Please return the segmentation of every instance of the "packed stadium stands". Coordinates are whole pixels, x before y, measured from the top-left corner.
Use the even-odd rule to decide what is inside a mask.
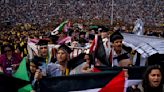
[[[88,19],[96,18],[103,19],[109,19],[111,18],[112,6],[112,0],[1,0],[0,3],[0,22],[3,23],[7,21],[8,21],[12,24],[23,23],[37,23],[43,25],[44,25],[51,21],[52,17],[56,19],[60,18],[71,19],[79,19],[77,18]],[[114,10],[113,11],[114,17],[114,21],[119,20],[129,24],[133,24],[135,20],[139,17],[144,21],[146,25],[156,25],[156,26],[160,25],[164,23],[164,1],[162,0],[113,0],[114,2],[113,6]]]

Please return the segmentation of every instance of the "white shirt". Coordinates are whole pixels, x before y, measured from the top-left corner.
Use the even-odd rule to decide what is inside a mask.
[[[118,66],[118,61],[116,57],[118,57],[118,55],[114,50],[112,47],[112,53],[113,51],[112,56],[113,60],[112,61],[112,68],[114,66]],[[122,49],[120,54],[119,55],[126,53],[128,52],[126,51],[123,49]],[[130,56],[130,55],[129,54],[129,56]]]

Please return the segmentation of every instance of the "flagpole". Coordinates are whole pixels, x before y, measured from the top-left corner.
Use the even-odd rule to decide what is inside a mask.
[[[114,0],[112,0],[112,6],[111,17],[111,25],[113,25],[113,8]]]

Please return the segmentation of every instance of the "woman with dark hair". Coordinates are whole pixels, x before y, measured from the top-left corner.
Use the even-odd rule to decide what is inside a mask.
[[[156,65],[151,65],[153,66],[148,66],[147,70],[145,72],[144,77],[142,83],[137,86],[138,87],[133,86],[126,91],[128,92],[164,92],[164,88],[163,81],[164,80],[163,77],[163,71],[161,67],[162,66]]]
[[[21,58],[19,54],[15,53],[13,48],[12,45],[8,44],[6,45],[4,45],[3,52],[4,50],[4,54],[0,55],[0,69],[4,71],[1,71],[5,74],[9,76],[12,76],[13,73],[16,69],[21,61],[22,58]]]
[[[162,68],[158,65],[152,65],[154,66],[149,66],[146,71],[144,77],[142,85],[143,89],[144,92],[164,92],[163,81],[163,73]]]

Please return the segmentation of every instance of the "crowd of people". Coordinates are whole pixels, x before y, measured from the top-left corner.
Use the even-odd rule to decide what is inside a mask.
[[[25,56],[29,73],[30,80],[34,90],[39,92],[39,87],[38,82],[44,77],[48,77],[65,76],[77,74],[90,73],[95,72],[95,66],[119,67],[145,66],[149,65],[148,59],[141,60],[138,62],[137,58],[141,58],[136,55],[140,54],[128,46],[127,48],[123,43],[124,38],[121,32],[127,32],[121,28],[115,29],[111,29],[102,25],[89,26],[88,31],[87,29],[83,30],[78,27],[70,26],[67,30],[63,28],[64,29],[59,29],[54,32],[59,31],[54,36],[53,31],[49,32],[46,30],[37,30],[31,27],[26,31],[15,29],[8,31],[1,32],[2,36],[1,37],[1,44],[0,67],[0,71],[8,76],[12,76],[15,72],[19,66],[23,58]],[[152,86],[160,84],[162,80],[157,78],[157,80],[152,80]],[[123,69],[125,72],[125,76],[128,77],[127,69]],[[156,76],[163,76],[160,74],[156,74]],[[73,48],[80,48],[80,50],[76,49]],[[133,91],[133,88],[128,88]],[[48,47],[52,45],[53,48]],[[137,64],[142,63],[143,64]],[[60,47],[55,47],[58,46]]]
[[[85,20],[90,19],[96,18],[101,19],[111,19],[112,7],[112,1],[104,0],[96,0],[98,1],[92,0],[81,0],[75,1],[77,0],[70,1],[58,0],[52,1],[54,0],[46,0],[48,1],[42,0],[34,0],[36,1],[30,0],[17,0],[11,1],[7,0],[3,0],[0,2],[1,6],[0,10],[1,12],[0,17],[1,15],[0,21],[2,22],[9,21],[13,24],[22,23],[37,23],[41,25],[45,25],[50,22],[51,22],[52,18],[56,19],[60,18],[71,19],[78,19],[80,18]],[[163,1],[161,0],[141,0],[137,1],[133,0],[123,0],[125,1],[118,0],[114,0],[113,7],[113,15],[114,21],[120,20],[124,22],[129,24],[133,24],[134,22],[138,17],[142,19],[146,25],[154,25],[158,26],[162,24],[164,20],[163,16]]]
[[[107,67],[113,68],[116,67],[121,67],[125,73],[125,77],[128,78],[128,69],[125,67],[141,66],[148,67],[145,73],[143,80],[140,84],[131,86],[127,88],[127,92],[151,92],[155,92],[154,89],[158,92],[163,92],[163,72],[162,70],[163,66],[157,65],[152,65],[152,61],[150,64],[148,57],[143,59],[142,55],[136,50],[126,46],[123,43],[124,39],[123,32],[133,34],[133,27],[128,25],[133,25],[135,20],[139,18],[144,21],[144,25],[149,26],[157,26],[157,28],[148,27],[143,30],[144,35],[152,36],[156,36],[163,40],[164,34],[163,29],[159,26],[163,23],[164,19],[163,10],[164,8],[162,0],[137,0],[139,1],[131,0],[113,0],[113,14],[114,22],[122,21],[122,24],[117,23],[113,27],[106,24],[97,24],[87,23],[84,20],[96,19],[96,21],[105,20],[110,20],[112,11],[112,0],[66,0],[1,0],[0,3],[1,4],[0,9],[1,14],[0,21],[2,25],[0,25],[0,71],[7,76],[10,77],[16,72],[22,61],[25,57],[27,67],[28,75],[30,79],[30,82],[33,88],[33,91],[40,92],[39,83],[42,78],[47,78],[59,76],[67,76],[76,74],[80,74],[91,73],[96,72],[96,66]],[[80,19],[77,24],[72,20]],[[60,22],[65,19],[71,19],[62,23]],[[53,25],[53,20],[60,20]],[[162,62],[160,61],[156,62],[153,62],[153,64],[158,64]],[[152,60],[158,60],[157,58]]]

